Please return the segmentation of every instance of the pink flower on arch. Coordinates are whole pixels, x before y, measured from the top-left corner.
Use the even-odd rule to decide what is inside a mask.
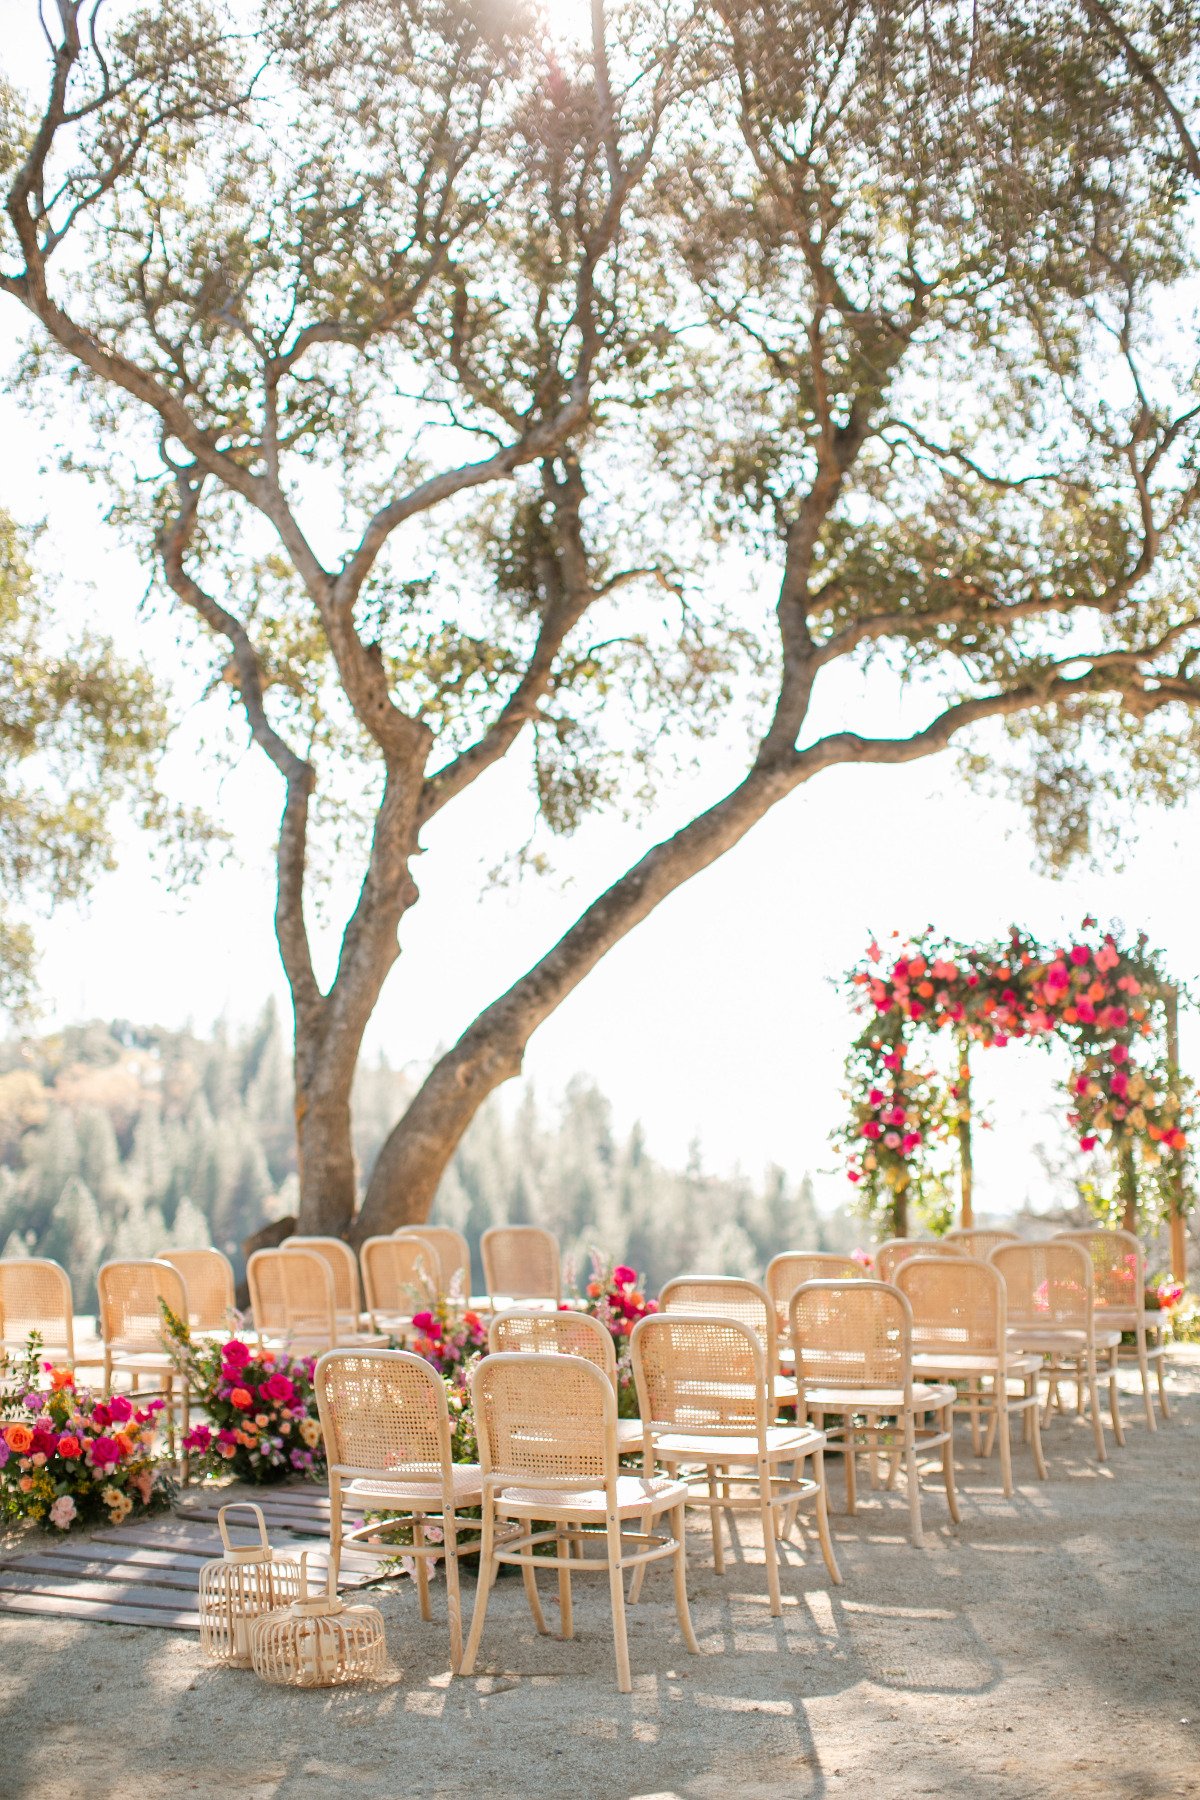
[[[1077,966],[1082,966],[1090,960],[1090,952],[1088,948],[1082,945],[1074,945],[1070,952],[1070,961]]]

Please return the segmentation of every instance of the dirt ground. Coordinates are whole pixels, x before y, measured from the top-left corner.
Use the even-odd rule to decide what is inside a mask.
[[[535,1636],[518,1580],[501,1581],[492,1600],[477,1677],[450,1679],[440,1582],[434,1625],[421,1625],[409,1581],[383,1594],[393,1676],[371,1689],[297,1694],[201,1664],[196,1638],[166,1632],[0,1615],[0,1794],[7,1800],[99,1800],[190,1795],[299,1800],[333,1790],[370,1800],[493,1794],[523,1800],[569,1791],[593,1800],[715,1800],[720,1797],[1024,1800],[1034,1795],[1143,1800],[1200,1793],[1200,1562],[1200,1354],[1179,1351],[1169,1378],[1175,1418],[1151,1437],[1130,1388],[1124,1405],[1128,1446],[1096,1465],[1089,1430],[1076,1419],[1056,1419],[1045,1437],[1051,1480],[1037,1483],[1027,1451],[1016,1450],[1017,1496],[1002,1500],[996,1464],[974,1460],[964,1431],[957,1453],[963,1523],[951,1527],[938,1484],[926,1486],[927,1548],[907,1544],[904,1494],[862,1491],[858,1518],[844,1516],[840,1461],[832,1473],[835,1537],[845,1585],[831,1589],[814,1540],[786,1556],[784,1618],[769,1618],[760,1540],[743,1532],[741,1555],[717,1578],[704,1525],[691,1528],[689,1585],[701,1656],[685,1652],[674,1620],[668,1575],[655,1570],[629,1620],[634,1694],[616,1693],[604,1578],[576,1582],[575,1641]]]

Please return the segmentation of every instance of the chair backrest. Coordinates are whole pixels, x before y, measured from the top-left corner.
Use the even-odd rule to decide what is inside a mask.
[[[1000,1245],[990,1253],[989,1262],[1000,1272],[1005,1284],[1009,1327],[1036,1331],[1059,1329],[1082,1330],[1091,1335],[1093,1328],[1093,1281],[1091,1260],[1086,1250],[1076,1243],[1054,1239],[1041,1242]]]
[[[766,1358],[759,1332],[739,1319],[661,1311],[639,1320],[630,1338],[631,1355],[641,1417],[645,1426],[662,1427],[692,1435],[754,1435],[762,1439],[775,1408],[768,1395]]]
[[[958,1245],[966,1254],[986,1261],[992,1249],[1003,1243],[1018,1242],[1022,1241],[1019,1233],[1000,1228],[954,1227],[947,1231],[942,1241]]]
[[[765,1287],[775,1306],[778,1332],[781,1338],[788,1332],[788,1310],[792,1293],[802,1284],[817,1279],[847,1280],[868,1278],[872,1271],[848,1255],[823,1252],[783,1252],[775,1256],[768,1265],[765,1278]]]
[[[362,1310],[362,1303],[358,1261],[353,1249],[341,1239],[328,1236],[292,1235],[282,1247],[292,1247],[314,1251],[321,1255],[329,1264],[333,1277],[336,1308],[339,1314],[347,1315],[347,1320],[356,1323]]]
[[[187,1324],[196,1332],[218,1332],[230,1328],[230,1315],[235,1307],[235,1286],[232,1266],[223,1253],[214,1247],[182,1250],[171,1249],[160,1252],[157,1259],[171,1264],[182,1275],[187,1291],[189,1313]]]
[[[588,1314],[573,1310],[559,1311],[513,1308],[493,1316],[488,1327],[488,1353],[564,1354],[581,1356],[603,1370],[616,1388],[617,1380],[616,1352],[612,1335],[600,1321]]]
[[[897,1287],[875,1279],[844,1282],[819,1281],[807,1283],[793,1294],[790,1305],[790,1328],[795,1357],[800,1409],[804,1412],[807,1392],[815,1388],[904,1389],[906,1403],[911,1396],[912,1312],[908,1299]]]
[[[408,1316],[435,1301],[442,1290],[440,1264],[435,1250],[424,1238],[412,1236],[379,1236],[366,1239],[359,1249],[367,1307],[373,1318],[382,1314]]]
[[[451,1483],[451,1430],[444,1381],[426,1360],[403,1350],[333,1350],[325,1352],[316,1363],[314,1382],[327,1459],[331,1470],[346,1476],[365,1476],[399,1468]]]
[[[897,1270],[895,1284],[908,1299],[912,1312],[912,1342],[915,1350],[948,1355],[958,1352],[1006,1360],[1006,1300],[1003,1279],[993,1266],[973,1256],[956,1259],[920,1256],[906,1259]]]
[[[533,1225],[495,1226],[482,1233],[481,1246],[486,1287],[494,1307],[498,1299],[515,1301],[547,1298],[557,1304],[561,1297],[561,1261],[558,1241],[550,1231]]]
[[[1105,1310],[1143,1314],[1145,1309],[1145,1253],[1136,1235],[1126,1230],[1091,1227],[1055,1233],[1052,1240],[1078,1244],[1090,1258],[1093,1275],[1093,1304],[1100,1323]]]
[[[177,1269],[157,1259],[112,1260],[101,1266],[97,1276],[100,1335],[108,1349],[146,1352],[163,1350],[164,1320],[160,1302],[164,1302],[179,1319],[186,1320],[190,1312],[185,1282]]]
[[[913,1239],[905,1238],[888,1240],[880,1244],[875,1251],[875,1273],[878,1280],[885,1283],[892,1283],[897,1269],[906,1258],[916,1255],[928,1256],[933,1255],[962,1257],[968,1253],[954,1242],[948,1242],[944,1239]]]
[[[615,1504],[617,1468],[616,1396],[606,1373],[580,1356],[506,1351],[480,1359],[470,1378],[475,1426],[485,1482],[494,1487],[514,1484],[566,1490],[603,1484]]]
[[[426,1223],[419,1226],[400,1228],[393,1236],[417,1236],[432,1247],[437,1255],[440,1268],[440,1293],[468,1300],[472,1290],[472,1276],[469,1245],[465,1236],[454,1228]]]
[[[294,1348],[321,1351],[338,1346],[338,1317],[333,1272],[329,1260],[316,1250],[294,1247],[294,1238],[283,1246],[254,1252],[248,1261],[247,1272],[256,1330],[286,1337]]]
[[[65,1269],[54,1260],[38,1258],[0,1259],[0,1346],[7,1350],[23,1350],[31,1334],[37,1332],[44,1350],[62,1352],[68,1361],[74,1361],[73,1300],[70,1280]]]
[[[661,1291],[659,1298],[660,1311],[736,1319],[756,1334],[764,1352],[768,1378],[773,1379],[778,1372],[778,1336],[776,1310],[768,1291],[759,1284],[744,1278],[684,1276],[668,1282]]]

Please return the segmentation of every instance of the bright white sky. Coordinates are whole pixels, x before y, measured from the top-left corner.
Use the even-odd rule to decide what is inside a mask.
[[[904,769],[831,772],[775,809],[735,852],[679,892],[612,954],[532,1040],[526,1071],[547,1099],[585,1070],[612,1100],[619,1129],[642,1120],[654,1154],[679,1163],[696,1137],[709,1168],[759,1170],[769,1159],[815,1175],[826,1202],[849,1194],[827,1139],[841,1112],[842,1063],[855,1026],[831,980],[858,958],[870,935],[934,924],[959,938],[990,938],[1015,920],[1048,937],[1071,929],[1086,912],[1145,929],[1182,980],[1200,980],[1195,896],[1200,883],[1200,812],[1150,818],[1126,872],[1080,873],[1057,883],[1031,872],[1029,842],[1017,811],[966,792],[948,755]],[[49,1021],[115,1016],[169,1025],[251,1017],[271,992],[287,1005],[271,927],[269,852],[279,807],[278,779],[255,751],[213,792],[185,729],[173,767],[178,793],[216,810],[235,835],[237,856],[181,900],[164,894],[136,841],[82,910],[64,909],[44,926],[42,978]],[[416,875],[423,898],[403,927],[402,954],[372,1024],[368,1047],[417,1074],[648,844],[720,795],[737,775],[745,741],[739,724],[642,829],[597,821],[563,849],[564,880],[481,894],[482,876],[528,829],[524,770],[496,770],[434,825]],[[53,473],[54,442],[8,402],[0,407],[0,501],[25,521],[49,520],[64,603],[132,647],[147,640],[135,617],[146,575],[115,542],[84,479]],[[1048,1196],[1033,1145],[1065,1146],[1052,1061],[1020,1046],[979,1058],[978,1086],[998,1120],[977,1151],[980,1207],[1000,1212]],[[889,730],[866,689],[831,696],[829,722],[852,706],[860,729]],[[1184,1063],[1200,1070],[1200,1028],[1184,1014]],[[330,907],[334,919],[348,911],[356,881],[349,873]],[[159,665],[172,672],[167,633],[149,633]],[[0,309],[0,350],[14,341],[18,320]],[[0,0],[0,22],[12,24],[17,0]]]

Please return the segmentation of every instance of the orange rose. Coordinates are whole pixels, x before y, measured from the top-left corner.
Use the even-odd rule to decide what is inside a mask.
[[[8,1426],[5,1431],[5,1439],[11,1451],[18,1455],[24,1455],[30,1450],[33,1442],[33,1434],[30,1428],[22,1424],[16,1423]]]
[[[77,1459],[81,1453],[81,1448],[78,1438],[69,1434],[61,1436],[58,1443],[58,1453],[60,1457],[69,1460]]]
[[[74,1377],[71,1370],[63,1368],[56,1368],[51,1373],[51,1386],[55,1391],[67,1388],[74,1388]]]
[[[127,1457],[131,1454],[134,1447],[134,1443],[130,1436],[124,1433],[114,1433],[113,1437],[123,1456]]]
[[[240,1410],[247,1410],[253,1405],[253,1396],[248,1390],[242,1387],[235,1387],[230,1394],[230,1400],[233,1405]]]

